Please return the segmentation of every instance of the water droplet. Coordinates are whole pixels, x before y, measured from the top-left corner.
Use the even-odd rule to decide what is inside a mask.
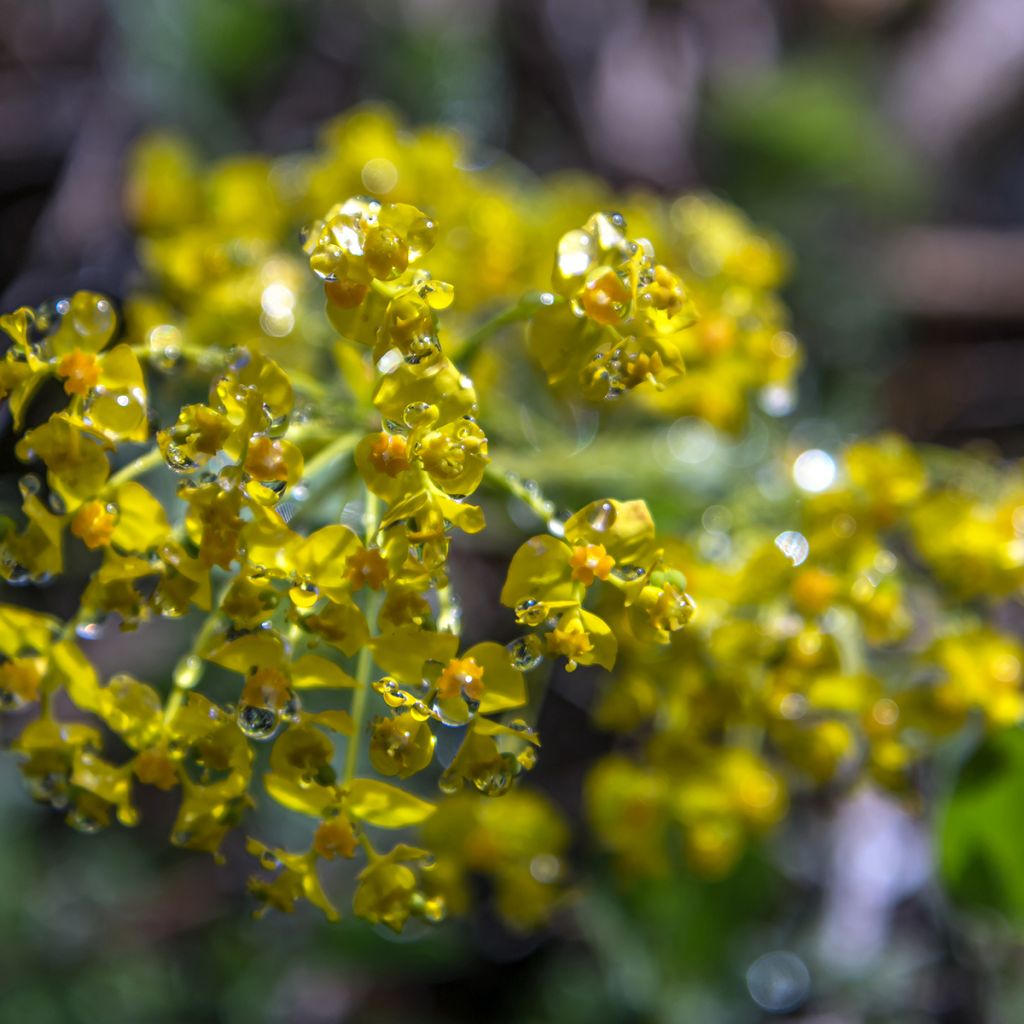
[[[12,691],[6,690],[0,690],[0,711],[5,712],[16,711],[26,706],[26,702],[24,698]]]
[[[19,480],[19,486],[23,497],[34,496],[38,495],[41,487],[41,482],[39,477],[34,474],[26,474]]]
[[[473,783],[479,792],[488,797],[494,797],[503,795],[511,788],[516,776],[521,769],[514,755],[510,753],[503,753],[496,761],[480,769],[472,778]]]
[[[182,447],[173,443],[171,443],[166,446],[164,453],[166,461],[170,468],[177,472],[188,472],[196,468],[198,464],[192,459]]]
[[[239,704],[236,714],[236,721],[240,730],[248,737],[255,740],[264,741],[270,739],[278,731],[280,720],[277,712],[270,708],[246,704]]]
[[[534,598],[525,598],[517,603],[514,610],[517,620],[525,625],[538,626],[548,618],[548,609],[544,603]]]
[[[618,564],[612,568],[611,573],[614,577],[624,582],[634,582],[640,579],[646,575],[646,569],[640,565]]]
[[[64,515],[67,511],[67,507],[63,498],[55,491],[51,491],[48,496],[48,504],[52,512],[56,515]]]
[[[81,833],[89,835],[98,833],[103,827],[102,821],[88,814],[76,807],[69,812],[66,819],[68,825]]]
[[[748,990],[753,1001],[767,1012],[778,1014],[787,1013],[794,1010],[804,1002],[810,993],[811,983],[810,973],[802,959],[795,954],[787,951],[774,951],[759,957],[748,969],[746,976]]]
[[[534,856],[530,861],[529,872],[536,882],[543,884],[553,884],[561,874],[561,863],[557,856],[550,854],[542,853]]]
[[[407,404],[403,412],[403,418],[405,425],[411,429],[431,424],[437,420],[440,411],[435,405],[422,401]]]
[[[106,626],[106,617],[96,619],[79,621],[76,625],[75,630],[76,634],[79,638],[87,640],[95,640],[102,636]]]
[[[280,711],[280,716],[283,721],[290,722],[294,722],[298,721],[301,715],[302,706],[301,699],[294,691],[289,691],[289,696]]]
[[[409,706],[410,714],[418,721],[425,721],[431,717],[431,709],[422,701],[416,701]]]
[[[775,538],[775,545],[791,562],[794,566],[798,566],[805,561],[809,553],[809,544],[805,536],[797,531],[785,531]]]
[[[444,793],[448,795],[452,795],[459,792],[463,787],[463,779],[459,773],[449,768],[440,776],[438,783],[438,788]]]
[[[313,607],[319,598],[320,594],[319,590],[316,584],[307,579],[303,579],[298,585],[290,588],[289,595],[294,605],[298,608],[305,610]]]
[[[445,726],[458,727],[466,725],[472,720],[479,705],[479,701],[474,701],[462,695],[450,698],[435,698],[432,709],[440,722]]]
[[[392,373],[403,363],[404,357],[401,351],[397,348],[392,348],[385,352],[378,360],[376,365],[378,372],[384,375]]]
[[[586,520],[596,532],[605,532],[615,524],[617,514],[615,507],[609,500],[596,502],[591,505],[586,515]]]
[[[533,635],[526,635],[511,642],[505,647],[508,651],[512,667],[519,671],[529,671],[537,667],[543,659],[542,647],[539,638]]]

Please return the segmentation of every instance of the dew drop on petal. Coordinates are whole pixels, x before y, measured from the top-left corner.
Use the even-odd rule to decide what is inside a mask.
[[[617,514],[614,505],[608,500],[593,504],[588,511],[586,518],[591,527],[598,532],[605,532],[614,525]]]
[[[246,704],[240,704],[236,713],[236,721],[243,734],[252,739],[263,741],[270,739],[277,731],[281,721],[276,711],[270,708]]]

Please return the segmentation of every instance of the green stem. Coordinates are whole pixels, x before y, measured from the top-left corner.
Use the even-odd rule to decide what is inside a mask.
[[[485,342],[510,324],[529,319],[541,308],[563,300],[548,293],[531,292],[526,294],[516,303],[478,327],[467,336],[458,354],[458,361],[468,366]],[[548,300],[543,302],[542,295]]]
[[[166,702],[164,712],[164,722],[171,722],[182,704],[186,693],[197,685],[203,674],[205,666],[200,653],[221,622],[221,606],[228,590],[226,585],[219,595],[188,651],[177,663],[172,674],[173,685]]]
[[[372,648],[367,643],[359,652],[355,676],[357,684],[350,711],[353,727],[346,753],[344,780],[347,785],[354,777],[358,761],[359,743],[365,716],[373,664]],[[367,489],[366,494],[366,503],[363,516],[364,542],[368,547],[375,537],[379,526],[379,498]],[[371,624],[378,601],[378,595],[372,595],[366,599],[365,613]]]
[[[328,470],[338,468],[342,460],[353,451],[356,444],[362,437],[363,433],[359,431],[351,431],[339,435],[322,448],[306,462],[303,476],[308,481],[312,481]]]
[[[530,486],[515,474],[504,471],[492,461],[485,468],[484,479],[494,487],[523,503],[537,516],[549,531],[556,536],[561,536],[561,522],[554,515],[555,509],[554,504],[543,496],[536,487]]]
[[[153,469],[164,464],[164,457],[159,447],[156,446],[127,464],[110,476],[107,482],[107,489],[113,489],[124,483],[135,479]]]

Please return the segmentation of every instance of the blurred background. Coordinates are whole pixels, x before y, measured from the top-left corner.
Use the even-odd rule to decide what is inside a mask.
[[[358,102],[386,101],[411,123],[447,122],[539,173],[581,167],[622,186],[715,191],[787,242],[795,265],[787,296],[810,359],[800,383],[804,412],[859,431],[894,426],[916,439],[1024,452],[1024,4],[1015,0],[166,0],[0,0],[0,305],[7,309],[84,286],[121,296],[136,270],[134,243],[121,208],[125,158],[137,136],[156,127],[185,131],[210,157],[241,150],[278,152],[310,146],[322,122]],[[344,1021],[745,1022],[777,1017],[819,1023],[1024,1020],[1021,947],[998,920],[967,923],[938,903],[923,826],[880,796],[865,792],[830,816],[826,838],[803,842],[799,813],[780,848],[751,856],[726,882],[696,883],[683,877],[623,889],[596,864],[586,898],[539,936],[510,935],[485,908],[472,920],[395,941],[359,923],[325,927],[308,913],[251,923],[242,871],[166,848],[159,826],[86,838],[28,803],[10,759],[0,760],[0,1022]],[[551,709],[583,734],[537,772],[570,787],[574,762],[595,748],[582,711]]]

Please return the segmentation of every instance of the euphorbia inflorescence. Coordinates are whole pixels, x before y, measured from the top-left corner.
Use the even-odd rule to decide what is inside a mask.
[[[654,453],[660,424],[721,434],[790,411],[800,354],[775,291],[786,261],[731,208],[707,198],[612,197],[592,181],[527,182],[498,168],[474,170],[450,134],[404,135],[383,115],[364,111],[331,125],[318,152],[277,166],[249,157],[200,168],[185,144],[164,138],[143,143],[128,185],[148,284],[122,304],[86,291],[0,318],[9,342],[0,371],[21,462],[20,515],[3,519],[0,571],[10,586],[34,586],[87,565],[77,611],[67,621],[11,603],[0,606],[0,708],[15,724],[13,747],[31,794],[84,832],[139,821],[139,798],[148,786],[176,795],[172,844],[217,855],[236,832],[259,864],[250,886],[262,910],[308,901],[338,916],[324,861],[358,859],[354,913],[393,929],[467,908],[473,874],[489,877],[501,914],[521,928],[543,922],[562,893],[568,832],[559,810],[521,779],[559,738],[534,728],[546,683],[569,671],[593,680],[592,720],[622,741],[589,769],[583,798],[594,837],[630,873],[667,870],[677,834],[690,867],[713,876],[731,868],[751,838],[779,823],[792,796],[817,785],[874,781],[905,792],[914,766],[971,718],[995,729],[1020,722],[1023,649],[988,621],[982,602],[1018,595],[1024,580],[1024,478],[974,465],[969,477],[892,435],[853,444],[835,458],[830,479],[794,503],[793,488],[772,477],[757,499],[723,497],[699,523],[680,518],[659,534],[646,501],[559,478],[529,428],[537,417],[604,427],[579,464],[601,481],[600,436],[642,438],[634,473],[675,488]],[[192,630],[168,678],[137,679],[130,664],[102,679],[89,647],[118,629],[159,631],[178,618]],[[457,587],[451,564],[471,535],[490,534],[506,561],[500,594]],[[501,634],[463,638],[459,605],[491,602]],[[303,819],[299,849],[273,845],[274,805]],[[584,493],[576,512],[560,514],[551,496]],[[791,452],[762,452],[764,467],[791,467]],[[502,503],[523,531],[510,546]],[[367,175],[369,159],[391,165],[394,175]]]

